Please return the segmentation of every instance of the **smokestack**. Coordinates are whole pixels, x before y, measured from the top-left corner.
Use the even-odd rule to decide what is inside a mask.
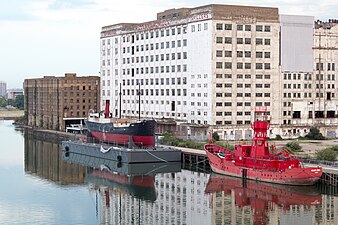
[[[109,115],[110,105],[109,100],[106,100],[105,113],[105,118],[109,118],[110,116]]]

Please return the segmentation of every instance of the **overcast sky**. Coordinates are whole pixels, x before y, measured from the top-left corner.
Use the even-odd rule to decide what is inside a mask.
[[[101,27],[112,24],[123,22],[143,22],[156,19],[156,13],[171,8],[192,7],[214,3],[241,5],[249,5],[278,7],[280,14],[308,15],[313,16],[317,19],[326,20],[332,18],[338,19],[338,0],[332,0],[249,0],[239,0],[235,1],[227,0],[216,1],[198,0],[125,0],[120,1],[114,0],[0,0],[0,80],[7,81],[7,88],[13,88],[22,87],[23,79],[41,77],[45,75],[62,75],[67,72],[75,72],[80,75],[98,75],[99,69],[99,39]]]

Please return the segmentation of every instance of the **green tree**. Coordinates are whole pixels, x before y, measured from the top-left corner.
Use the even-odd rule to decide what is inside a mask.
[[[14,106],[17,107],[19,109],[24,109],[24,95],[18,95],[15,100],[14,103],[13,107]]]
[[[332,161],[336,160],[337,156],[337,152],[336,152],[331,148],[326,148],[316,153],[316,158],[319,160],[323,160]]]
[[[220,138],[217,132],[213,132],[212,137],[213,135],[213,140],[215,141],[219,141],[220,139]]]
[[[318,128],[316,127],[312,127],[311,129],[310,127],[310,132],[304,137],[311,140],[324,140],[325,138],[320,132]]]

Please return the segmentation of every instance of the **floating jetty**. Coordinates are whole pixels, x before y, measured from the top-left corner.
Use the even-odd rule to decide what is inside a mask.
[[[89,156],[106,159],[112,160],[124,163],[144,163],[167,162],[181,162],[181,150],[173,148],[167,147],[163,147],[141,148],[135,147],[113,146],[102,143],[87,143],[80,141],[62,141],[62,151],[68,153],[74,153]]]

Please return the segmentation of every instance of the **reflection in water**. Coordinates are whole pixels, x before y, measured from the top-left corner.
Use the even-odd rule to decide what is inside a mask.
[[[212,174],[204,192],[211,193],[210,199],[213,211],[213,218],[214,224],[231,224],[235,223],[244,224],[289,224],[284,222],[292,220],[300,215],[291,215],[287,213],[295,208],[301,209],[302,218],[293,222],[292,224],[311,224],[314,217],[314,213],[315,207],[322,205],[322,199],[320,194],[315,187],[307,187],[285,186],[253,181],[249,180],[245,181],[241,179],[216,174]]]
[[[25,135],[25,147],[24,156],[25,172],[32,175],[45,179],[52,181],[58,184],[65,185],[84,184],[85,172],[86,167],[79,165],[74,165],[66,163],[62,160],[61,149],[61,145],[59,144],[44,141],[35,139],[32,137],[32,133],[26,130]]]
[[[122,164],[118,162],[71,153],[63,153],[63,159],[70,162],[83,164],[88,166],[87,175],[85,181],[92,185],[92,191],[96,191],[99,195],[98,205],[100,213],[100,222],[106,224],[200,224],[202,220],[204,225],[208,223],[210,211],[207,207],[207,199],[202,190],[206,184],[208,175],[203,173],[196,173],[185,170],[181,171],[181,163],[175,163],[134,164]]]
[[[114,161],[81,157],[71,154],[67,156],[61,154],[61,146],[57,144],[34,139],[30,136],[29,132],[25,133],[24,165],[26,173],[63,186],[70,185],[59,196],[64,196],[65,192],[70,193],[70,202],[79,201],[73,196],[77,193],[72,191],[75,183],[89,188],[92,199],[85,199],[87,194],[80,197],[87,201],[92,203],[92,207],[88,207],[88,211],[84,211],[76,215],[91,214],[95,221],[95,214],[97,224],[185,224],[189,225],[210,224],[279,224],[283,225],[300,224],[338,224],[338,197],[331,195],[319,193],[316,188],[295,188],[248,181],[246,187],[242,187],[241,179],[184,170],[164,164],[155,165],[151,164],[141,165],[119,164]],[[50,185],[48,191],[52,195],[57,191]],[[75,208],[86,208],[78,203]],[[68,218],[76,218],[75,214],[70,214]],[[68,224],[72,221],[67,218],[64,224]],[[33,205],[35,199],[29,199]],[[62,211],[62,218],[67,211]],[[60,202],[67,201],[61,197]],[[51,209],[51,215],[56,212]],[[93,224],[92,220],[86,224]]]

